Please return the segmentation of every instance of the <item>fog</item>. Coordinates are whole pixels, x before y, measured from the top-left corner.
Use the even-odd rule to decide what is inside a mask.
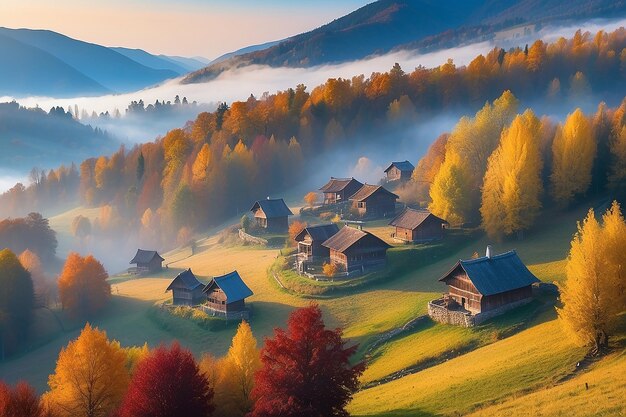
[[[26,175],[10,170],[0,167],[0,192],[3,192],[13,187],[19,182],[26,183]]]

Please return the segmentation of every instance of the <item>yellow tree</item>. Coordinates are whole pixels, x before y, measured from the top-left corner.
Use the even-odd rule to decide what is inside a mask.
[[[192,167],[192,183],[195,185],[200,185],[205,183],[207,179],[210,169],[212,156],[209,144],[205,143],[197,155]]]
[[[489,159],[488,166],[484,181],[481,210],[483,227],[491,237],[498,237],[524,231],[531,227],[539,213],[541,206],[540,197],[543,190],[541,175],[543,165],[540,150],[540,136],[541,123],[531,110],[527,110],[523,115],[518,115],[513,121],[510,127],[503,132],[500,144]]]
[[[568,116],[564,125],[557,130],[552,147],[553,160],[551,180],[553,198],[560,205],[567,206],[575,196],[586,192],[591,182],[593,163],[596,153],[596,142],[593,135],[591,124],[579,108],[573,113]]]
[[[615,329],[618,314],[624,309],[623,298],[619,290],[623,287],[622,268],[626,246],[625,224],[618,205],[614,203],[612,207],[604,216],[604,228],[597,220],[592,209],[582,223],[578,225],[578,231],[572,241],[566,269],[567,280],[561,289],[562,308],[557,308],[558,316],[575,341],[582,345],[592,345],[594,354],[608,347],[609,337]]]
[[[60,417],[103,417],[107,416],[118,407],[128,386],[129,380],[129,374],[126,368],[127,355],[117,342],[108,340],[105,332],[91,327],[88,323],[77,339],[69,343],[67,347],[61,350],[54,373],[49,378],[50,391],[44,394],[44,400],[51,409]]]
[[[304,197],[304,201],[309,207],[313,207],[318,200],[318,196],[317,193],[313,192],[308,192]]]
[[[435,215],[447,220],[451,224],[461,224],[467,221],[471,217],[472,197],[473,199],[467,166],[462,161],[459,155],[453,151],[447,151],[445,159],[433,181],[429,193],[432,201],[429,206],[429,210]]]
[[[609,178],[609,183],[612,188],[623,190],[625,186],[626,178],[626,125],[622,125],[620,126],[616,126],[612,132],[609,145],[612,158],[612,161]]]

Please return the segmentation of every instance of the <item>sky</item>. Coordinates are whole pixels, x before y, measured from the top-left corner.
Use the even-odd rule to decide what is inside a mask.
[[[222,54],[247,46],[281,39],[316,28],[373,1],[368,0],[247,0],[126,0],[0,0],[0,26],[15,28],[48,29],[59,32],[74,38],[107,46],[120,46],[143,49],[156,54],[188,56],[198,56],[213,59]]]

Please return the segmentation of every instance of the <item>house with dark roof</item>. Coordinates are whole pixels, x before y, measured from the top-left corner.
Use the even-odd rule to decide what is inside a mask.
[[[228,316],[230,314],[238,314],[246,311],[245,299],[253,295],[252,291],[244,282],[236,270],[232,272],[221,276],[215,277],[208,283],[204,289],[204,294],[207,300],[205,306],[214,312]]]
[[[190,269],[187,269],[176,276],[167,288],[166,292],[171,290],[173,294],[173,305],[180,305],[193,306],[201,304],[205,302],[206,298],[203,293],[205,285],[199,281]]]
[[[412,163],[407,160],[403,161],[397,162],[392,162],[384,171],[387,176],[387,181],[398,181],[404,182],[410,180],[412,175],[415,168]]]
[[[250,210],[253,214],[258,226],[269,231],[277,233],[287,233],[289,225],[288,224],[288,216],[294,215],[289,208],[288,208],[283,199],[268,199],[264,200],[260,200],[255,203]]]
[[[424,243],[443,239],[448,222],[434,215],[426,210],[418,210],[407,207],[388,224],[395,227],[394,238],[404,242],[417,243]]]
[[[358,191],[364,184],[353,178],[339,178],[331,177],[328,183],[319,189],[324,195],[324,200],[323,204],[328,205],[348,201],[349,197]]]
[[[381,186],[365,184],[354,194],[349,198],[352,203],[352,209],[361,217],[375,218],[395,216],[395,210],[396,200],[400,197]]]
[[[371,233],[353,227],[345,226],[321,245],[329,249],[330,262],[338,266],[341,271],[350,273],[364,272],[367,270],[385,267],[387,259],[386,252],[390,245]]]
[[[330,257],[329,249],[321,245],[339,231],[339,227],[334,223],[320,225],[309,226],[302,230],[294,239],[298,244],[298,257],[302,260],[324,259]]]
[[[146,250],[138,249],[136,254],[133,259],[128,263],[135,264],[137,269],[137,273],[146,272],[157,272],[162,270],[162,262],[165,260],[158,253],[157,251],[150,250]]]
[[[487,246],[486,256],[475,259],[459,260],[454,267],[439,280],[448,286],[448,292],[443,298],[429,303],[429,314],[433,319],[454,324],[463,324],[458,322],[460,317],[473,325],[531,301],[533,293],[532,286],[540,282],[528,269],[514,250],[497,255],[492,254],[492,248]]]

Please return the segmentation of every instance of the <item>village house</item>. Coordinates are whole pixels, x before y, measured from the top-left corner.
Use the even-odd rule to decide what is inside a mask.
[[[335,235],[339,230],[338,226],[334,223],[320,225],[309,226],[302,230],[294,239],[298,244],[298,253],[299,257],[305,260],[322,259],[329,257],[329,249],[321,245],[331,237]]]
[[[540,282],[527,268],[514,250],[497,255],[492,255],[492,248],[487,246],[486,256],[475,259],[465,260],[459,260],[455,266],[439,280],[448,286],[448,293],[441,298],[430,302],[428,307],[429,315],[436,321],[469,327],[480,323],[488,319],[531,301],[533,293],[532,285]]]
[[[321,245],[329,249],[330,262],[338,266],[339,270],[350,274],[360,272],[366,272],[367,270],[381,268],[386,266],[386,251],[391,246],[376,236],[366,231],[348,226],[345,226]]]
[[[349,197],[358,191],[364,184],[353,178],[337,178],[331,177],[330,181],[327,184],[320,188],[324,195],[324,200],[323,204],[328,205],[348,201]]]
[[[269,199],[269,197],[265,200],[260,200],[256,202],[250,210],[253,214],[258,226],[270,232],[279,233],[287,233],[289,225],[288,224],[288,216],[294,215],[289,208],[288,208],[283,199]]]
[[[173,296],[173,305],[178,305],[195,306],[203,303],[207,300],[203,293],[205,285],[199,281],[189,268],[176,276],[167,288],[165,292],[172,290]]]
[[[364,184],[354,195],[349,198],[352,202],[352,209],[356,211],[360,217],[376,218],[393,216],[395,213],[396,200],[400,197],[381,186]]]
[[[384,170],[384,171],[387,176],[387,181],[399,181],[404,182],[410,180],[412,175],[415,168],[412,163],[407,160],[399,162],[392,162],[389,167]]]
[[[138,249],[136,254],[134,258],[128,263],[132,264],[136,264],[136,273],[154,272],[158,272],[162,270],[162,262],[165,260],[158,253],[157,251],[147,250]]]
[[[388,224],[395,227],[394,238],[404,242],[417,243],[424,243],[443,239],[445,232],[445,228],[449,223],[426,210],[417,210],[408,207],[403,211]]]
[[[227,317],[230,315],[240,315],[247,312],[245,303],[245,299],[254,294],[252,291],[243,281],[236,270],[231,273],[213,278],[204,289],[206,300],[205,306],[213,312],[219,315],[223,315]]]

